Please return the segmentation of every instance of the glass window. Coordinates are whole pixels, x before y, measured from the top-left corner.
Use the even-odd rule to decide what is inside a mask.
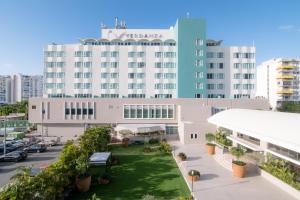
[[[168,112],[168,106],[164,106],[166,105],[162,106],[162,118],[167,118]]]
[[[143,106],[143,118],[146,118],[144,119],[148,118],[149,110],[149,106]]]
[[[132,119],[136,118],[136,106],[132,105],[130,107],[130,118],[134,118]]]
[[[126,106],[128,105],[124,106],[124,118],[130,118],[129,113],[130,113],[129,108],[130,110],[130,106]]]
[[[163,54],[163,52],[155,52],[155,57],[158,58],[162,58]]]
[[[143,107],[140,105],[138,105],[137,108],[137,118],[142,118],[143,116]]]

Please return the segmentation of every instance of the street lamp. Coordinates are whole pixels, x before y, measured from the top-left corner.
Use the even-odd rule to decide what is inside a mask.
[[[192,190],[191,188],[192,195],[193,197],[193,185],[195,173],[195,170],[191,170],[192,182]]]
[[[42,131],[41,129],[42,140],[44,143],[44,136],[43,131],[44,133],[43,128],[44,130],[43,123],[45,111],[45,109],[42,109],[42,120],[41,127]]]

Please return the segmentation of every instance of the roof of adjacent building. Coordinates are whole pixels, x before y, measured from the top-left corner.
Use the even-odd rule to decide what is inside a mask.
[[[230,109],[218,113],[210,117],[207,121],[218,126],[222,127],[244,134],[254,137],[261,140],[298,152],[300,152],[300,114],[279,112],[269,111],[253,110],[243,109]]]

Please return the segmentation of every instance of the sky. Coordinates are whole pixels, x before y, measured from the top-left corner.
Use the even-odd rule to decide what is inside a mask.
[[[207,25],[207,38],[223,40],[223,45],[250,45],[254,43],[257,48],[256,52],[257,64],[269,59],[277,57],[300,58],[300,0],[295,0],[71,0],[0,0],[0,75],[17,73],[32,74],[43,74],[43,47],[47,44],[54,42],[58,44],[77,43],[79,38],[100,38],[100,22],[113,27],[115,17],[126,20],[127,28],[168,28],[174,25],[178,17],[184,17],[188,12],[191,18],[205,18]]]

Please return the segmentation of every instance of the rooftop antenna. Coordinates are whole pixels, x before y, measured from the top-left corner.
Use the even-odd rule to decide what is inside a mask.
[[[115,29],[118,29],[118,17],[115,17]]]
[[[190,13],[188,11],[186,14],[187,19],[188,18],[190,18]]]

